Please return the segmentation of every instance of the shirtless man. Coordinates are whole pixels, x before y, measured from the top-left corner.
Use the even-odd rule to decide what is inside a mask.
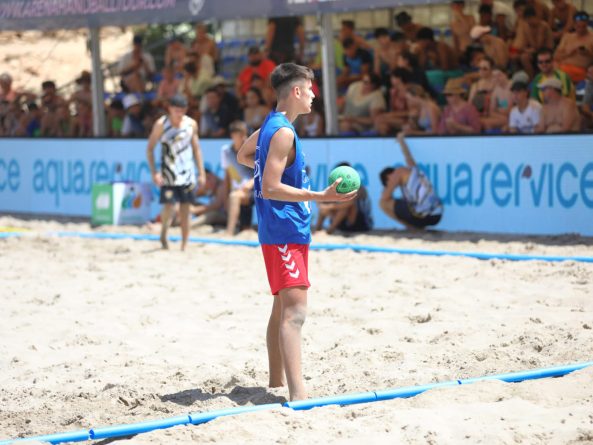
[[[540,121],[536,128],[536,133],[548,133],[575,132],[579,130],[580,126],[580,116],[575,101],[562,96],[562,82],[554,77],[543,82],[540,86],[543,92],[545,102],[543,107]]]

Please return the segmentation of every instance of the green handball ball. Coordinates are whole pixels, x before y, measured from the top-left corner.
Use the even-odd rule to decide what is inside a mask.
[[[338,178],[342,178],[342,181],[338,184],[337,189],[337,193],[348,193],[359,189],[361,184],[360,177],[358,173],[354,168],[347,166],[341,166],[332,170],[329,176],[328,185],[332,185]]]

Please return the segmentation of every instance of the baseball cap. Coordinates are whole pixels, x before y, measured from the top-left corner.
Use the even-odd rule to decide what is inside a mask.
[[[122,101],[123,104],[125,109],[127,110],[133,106],[136,105],[140,105],[140,101],[138,98],[135,94],[129,94],[125,96],[124,97]]]
[[[553,88],[559,91],[563,90],[562,89],[562,83],[559,79],[555,78],[548,78],[539,84],[538,87],[541,89],[549,88]]]
[[[490,33],[492,27],[488,26],[483,26],[477,25],[473,27],[472,28],[470,32],[470,36],[473,40],[477,40],[478,39],[485,34]]]
[[[171,97],[168,101],[169,105],[173,107],[183,108],[187,108],[188,104],[187,100],[184,95],[180,94],[175,94],[175,95]]]

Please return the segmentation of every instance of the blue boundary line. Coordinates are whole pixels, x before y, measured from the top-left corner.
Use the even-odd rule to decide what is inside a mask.
[[[476,252],[412,249],[366,245],[350,244],[313,243],[309,250],[351,250],[356,252],[377,253],[385,253],[407,255],[464,257],[483,260],[490,260],[495,259],[513,261],[534,261],[557,262],[569,261],[593,263],[593,257],[579,256],[559,256],[512,254],[497,254]],[[160,240],[159,235],[147,234],[135,234],[100,232],[81,232],[59,231],[57,232],[48,232],[49,235],[55,235],[61,237],[74,237],[90,239],[125,239],[155,241]],[[212,244],[232,246],[259,247],[259,242],[248,240],[228,240],[216,238],[194,237],[189,237],[189,242],[205,244]],[[0,232],[0,238],[19,237],[30,232]],[[181,236],[170,236],[168,240],[177,242],[181,240]]]
[[[401,398],[413,397],[426,391],[438,388],[453,387],[489,380],[498,380],[510,383],[552,377],[560,377],[570,373],[593,365],[593,361],[582,363],[510,373],[457,380],[431,384],[376,391],[319,398],[291,402],[287,402],[282,405],[278,403],[262,405],[248,406],[198,413],[192,413],[175,417],[137,423],[97,428],[18,439],[13,439],[0,441],[0,445],[7,445],[13,443],[32,441],[47,442],[54,444],[113,438],[134,435],[181,425],[195,425],[206,423],[219,417],[236,415],[248,412],[252,412],[283,408],[287,408],[295,410],[304,410],[331,405],[338,405],[342,406]]]

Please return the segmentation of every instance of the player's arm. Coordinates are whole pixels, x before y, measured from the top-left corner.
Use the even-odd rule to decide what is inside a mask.
[[[193,132],[191,140],[193,154],[196,165],[198,169],[198,185],[202,186],[205,184],[206,174],[204,166],[203,159],[198,137],[198,126],[196,122],[192,122]]]
[[[296,188],[282,183],[281,180],[282,175],[287,165],[289,155],[293,147],[295,135],[293,131],[287,127],[283,127],[276,132],[272,138],[262,177],[262,192],[264,199],[270,199],[283,201],[296,202],[308,201],[312,200],[319,201],[345,201],[353,199],[356,195],[356,191],[345,194],[341,194],[336,191],[337,186],[341,180],[340,178],[330,186],[321,192],[317,192],[305,189]]]
[[[411,168],[416,166],[416,163],[410,152],[409,148],[405,140],[405,133],[401,130],[397,135],[397,140],[399,144],[405,159],[406,163],[407,166]]]
[[[163,182],[160,172],[156,171],[154,159],[154,149],[157,143],[163,132],[163,123],[161,119],[159,119],[154,124],[149,137],[146,151],[148,164],[150,169],[152,178],[154,182],[157,186],[161,186]]]
[[[255,154],[257,141],[259,134],[260,130],[258,129],[243,143],[238,152],[237,157],[238,162],[244,165],[253,169],[255,165]]]

